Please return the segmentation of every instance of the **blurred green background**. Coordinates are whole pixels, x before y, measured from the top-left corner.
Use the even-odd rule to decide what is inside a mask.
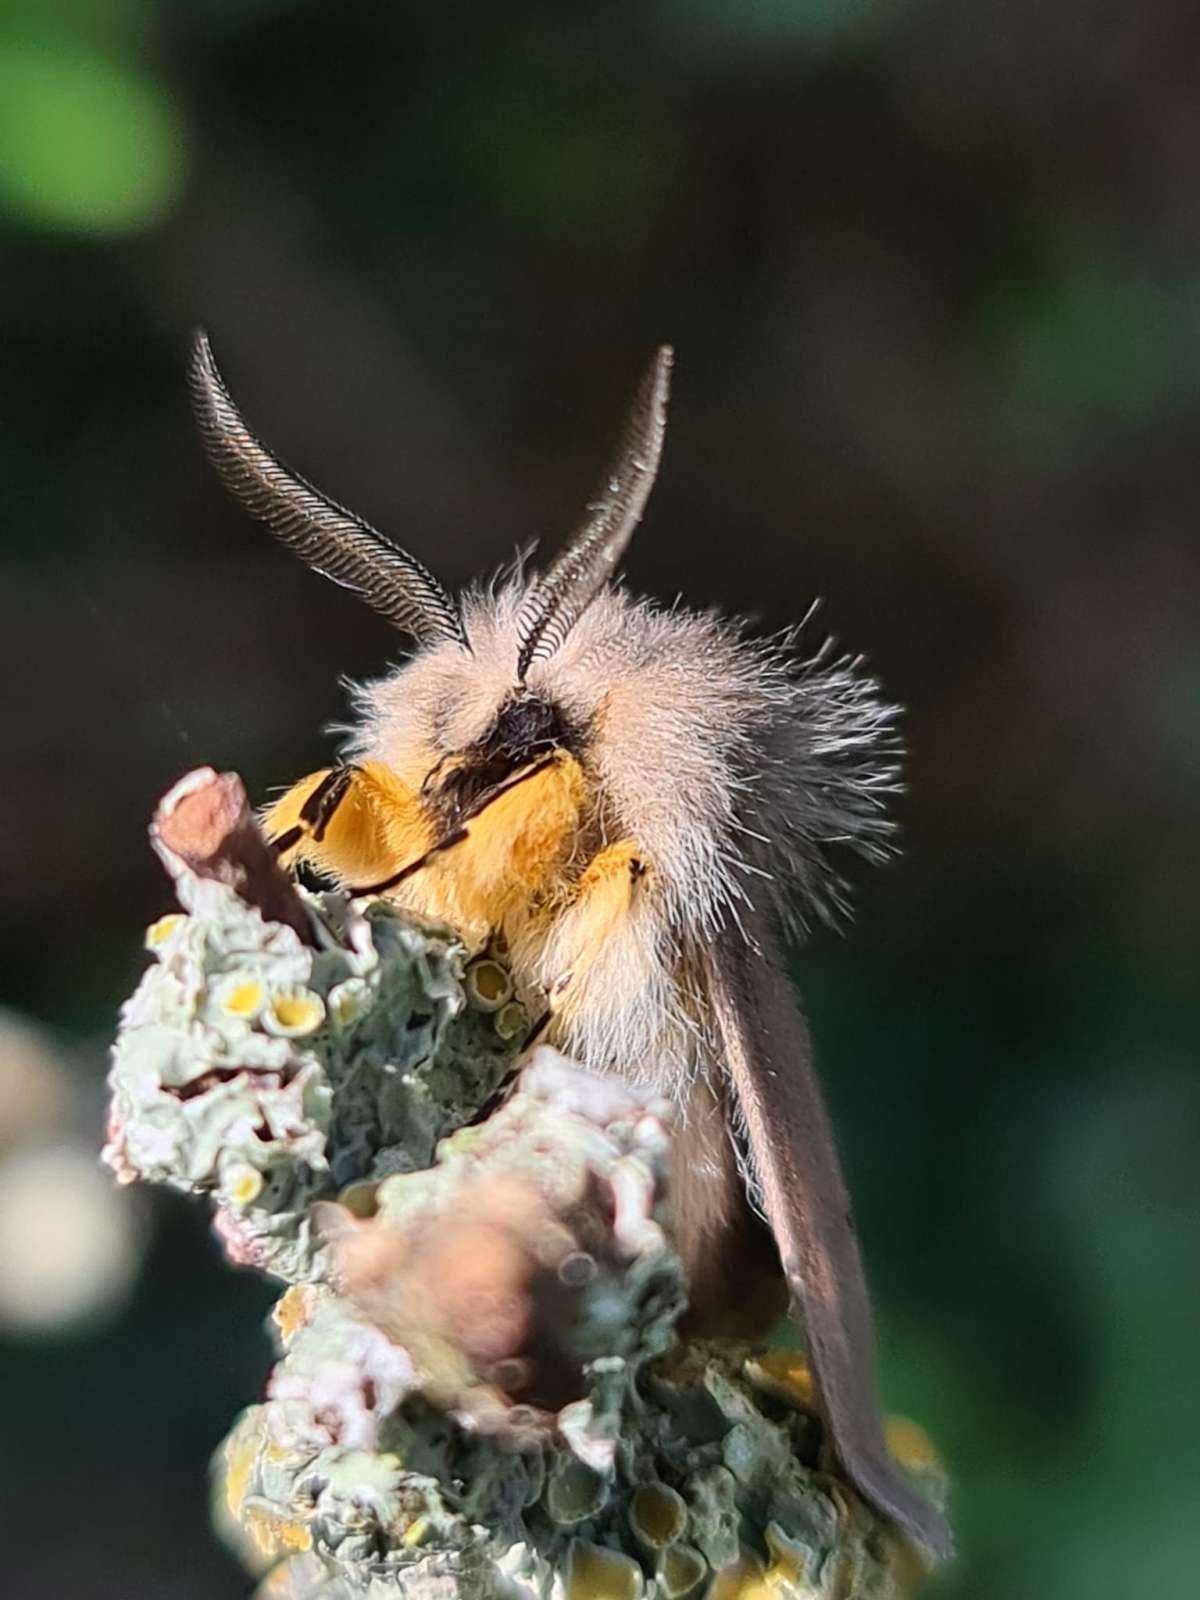
[[[904,860],[864,880],[850,938],[819,937],[798,959],[876,1287],[887,1403],[926,1422],[953,1469],[963,1558],[935,1587],[944,1600],[1182,1600],[1200,1591],[1200,1117],[1196,805],[1200,787],[1200,15],[1192,0],[643,0],[643,4],[336,4],[307,0],[4,0],[0,7],[0,611],[5,779],[0,787],[3,1001],[51,1029],[72,1089],[55,1125],[98,1145],[105,1043],[142,963],[140,930],[170,899],[143,836],[156,795],[191,764],[241,769],[256,796],[328,760],[342,677],[377,674],[397,650],[386,624],[288,558],[225,501],[191,437],[182,372],[190,329],[203,321],[245,410],[287,459],[458,582],[570,527],[608,450],[634,377],[659,339],[677,344],[676,398],[663,475],[627,568],[635,587],[754,613],[773,628],[827,596],[822,624],[868,655],[909,716]],[[0,1337],[2,1588],[22,1600],[224,1600],[250,1586],[207,1529],[206,1457],[268,1372],[265,1287],[219,1262],[198,1207],[156,1194],[121,1216],[145,1252],[128,1292],[69,1327],[12,1324]],[[37,1219],[56,1196],[34,1187],[15,1216]]]

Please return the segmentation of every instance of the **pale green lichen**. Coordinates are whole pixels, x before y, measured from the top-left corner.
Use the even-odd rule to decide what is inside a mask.
[[[123,1011],[110,1077],[112,1109],[105,1157],[123,1181],[139,1178],[218,1197],[217,1231],[232,1258],[292,1281],[320,1275],[322,1253],[310,1227],[309,1208],[315,1200],[393,1172],[427,1167],[439,1137],[465,1120],[504,1079],[515,1044],[463,1003],[463,949],[447,930],[417,923],[379,902],[362,914],[334,895],[308,897],[321,947],[311,949],[289,928],[266,922],[225,887],[183,876],[178,887],[192,914],[172,913],[151,926],[145,943],[156,959]]]
[[[483,1126],[444,1139],[431,1170],[391,1177],[379,1187],[377,1214],[365,1225],[322,1214],[324,1228],[336,1227],[333,1274],[346,1293],[295,1290],[276,1325],[287,1330],[286,1351],[270,1382],[267,1402],[246,1412],[224,1448],[218,1504],[245,1555],[271,1548],[279,1555],[306,1529],[311,1550],[331,1562],[364,1564],[410,1576],[436,1551],[487,1555],[475,1569],[482,1582],[504,1550],[527,1543],[543,1562],[566,1563],[570,1529],[598,1526],[617,1480],[616,1447],[639,1404],[635,1382],[644,1363],[666,1350],[683,1297],[679,1266],[662,1233],[642,1230],[640,1250],[618,1244],[610,1222],[618,1201],[611,1180],[631,1157],[646,1161],[649,1212],[661,1202],[664,1171],[654,1102],[622,1086],[586,1079],[549,1051],[541,1051],[510,1101]],[[533,1218],[530,1306],[548,1293],[557,1321],[534,1340],[527,1357],[509,1362],[532,1393],[513,1398],[455,1336],[453,1268],[439,1255],[432,1290],[407,1297],[389,1269],[388,1250],[417,1251],[448,1220],[478,1215],[493,1228],[501,1194],[537,1197],[518,1219]],[[368,1279],[346,1265],[345,1238],[368,1249]],[[538,1378],[566,1388],[562,1405],[538,1396]],[[556,1267],[571,1263],[565,1283]],[[594,1270],[577,1270],[585,1256]]]
[[[241,904],[228,889],[184,875],[178,885],[186,913],[159,919],[146,938],[155,961],[125,1011],[113,1058],[109,1162],[119,1174],[213,1195],[217,1230],[230,1256],[292,1282],[271,1316],[280,1354],[263,1403],[244,1411],[214,1463],[214,1512],[218,1527],[262,1580],[260,1600],[902,1600],[922,1575],[915,1555],[844,1486],[821,1469],[822,1430],[807,1371],[798,1355],[731,1343],[673,1343],[685,1292],[665,1212],[671,1106],[615,1081],[593,1078],[542,1048],[499,1110],[476,1120],[507,1079],[528,1018],[502,963],[489,954],[468,964],[455,937],[377,902],[362,912],[337,895],[308,896],[319,948]],[[935,1500],[945,1485],[927,1439],[910,1423],[891,1428],[894,1452]]]
[[[566,1528],[591,1520],[601,1512],[609,1497],[610,1488],[608,1476],[587,1466],[577,1458],[565,1456],[553,1463],[547,1478],[544,1501],[547,1514],[555,1525]]]

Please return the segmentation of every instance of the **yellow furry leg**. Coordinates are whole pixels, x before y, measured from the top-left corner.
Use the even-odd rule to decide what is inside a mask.
[[[269,839],[286,843],[279,860],[286,865],[308,863],[342,883],[353,885],[383,880],[429,849],[434,840],[432,825],[415,791],[381,763],[371,762],[345,769],[324,769],[301,780],[263,813],[262,823]]]
[[[562,967],[550,981],[548,996],[550,1008],[554,1016],[568,1016],[589,972],[607,942],[629,916],[639,895],[647,888],[651,873],[644,853],[634,841],[627,839],[615,842],[594,856],[578,881],[570,904],[559,913],[547,954]]]

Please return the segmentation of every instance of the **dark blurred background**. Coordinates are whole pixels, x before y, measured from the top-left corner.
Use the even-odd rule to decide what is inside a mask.
[[[7,0],[0,10],[0,621],[5,775],[0,791],[3,999],[45,1030],[37,1044],[9,1019],[8,1126],[48,1073],[61,1090],[37,1137],[90,1151],[99,1143],[105,1042],[142,966],[141,929],[170,899],[144,839],[154,798],[192,764],[241,769],[256,797],[328,760],[344,677],[379,674],[398,649],[385,623],[293,562],[226,502],[193,441],[182,378],[188,335],[202,321],[244,409],[289,462],[400,538],[455,584],[497,565],[525,540],[565,535],[607,455],[634,378],[659,339],[677,344],[677,387],[664,471],[627,569],[636,588],[750,612],[775,628],[827,596],[818,624],[867,654],[907,713],[911,760],[903,861],[862,881],[857,924],[845,941],[822,935],[798,958],[876,1288],[888,1406],[923,1419],[953,1470],[963,1559],[936,1587],[945,1600],[1183,1600],[1200,1588],[1200,1120],[1196,807],[1200,761],[1200,15],[1192,0],[646,0],[641,4],[341,4],[279,0]],[[158,1194],[113,1213],[126,1252],[76,1246],[103,1280],[92,1299],[42,1314],[15,1292],[0,1346],[0,1500],[6,1592],[26,1600],[224,1600],[250,1586],[207,1529],[206,1457],[267,1374],[266,1287],[219,1263],[198,1207]],[[61,1238],[100,1203],[31,1168],[5,1191],[13,1273],[58,1261]]]

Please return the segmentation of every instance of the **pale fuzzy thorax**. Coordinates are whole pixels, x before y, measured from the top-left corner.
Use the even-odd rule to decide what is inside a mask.
[[[752,639],[734,621],[639,600],[609,588],[586,610],[555,655],[530,667],[528,689],[558,705],[582,735],[582,760],[594,799],[600,844],[634,840],[652,875],[629,918],[603,943],[568,1019],[563,1041],[592,1066],[631,1066],[666,1056],[693,1067],[704,1027],[679,980],[692,948],[752,904],[770,906],[793,926],[817,917],[834,920],[846,904],[835,856],[846,847],[870,858],[886,853],[892,828],[885,803],[898,784],[894,713],[856,662],[797,654],[792,638]],[[524,590],[514,583],[467,596],[463,611],[472,653],[450,643],[434,645],[356,693],[361,717],[351,751],[357,758],[380,760],[416,784],[439,756],[462,749],[485,734],[515,684],[516,616]],[[569,910],[518,954],[525,981],[548,986],[571,962],[574,935]]]

